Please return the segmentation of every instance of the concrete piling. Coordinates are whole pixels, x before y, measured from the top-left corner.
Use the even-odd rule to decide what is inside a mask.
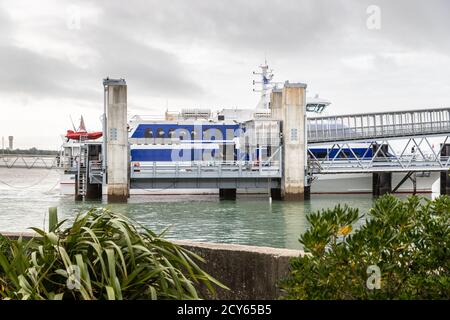
[[[281,195],[284,200],[305,200],[305,183],[306,161],[306,136],[305,132],[306,120],[306,89],[307,85],[302,83],[292,83],[286,82],[282,90],[281,111],[281,117],[283,129],[283,176],[281,182]],[[275,94],[275,100],[278,98]]]
[[[106,147],[107,169],[107,198],[108,202],[126,202],[129,196],[129,172],[128,168],[129,160],[127,120],[127,86],[124,79],[114,80],[116,79],[105,79],[103,83],[106,91],[106,130],[105,134],[107,139]]]

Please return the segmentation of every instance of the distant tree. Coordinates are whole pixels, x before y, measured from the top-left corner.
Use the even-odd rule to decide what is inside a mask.
[[[48,150],[38,149],[34,147],[33,147],[29,149],[16,149],[12,150],[8,149],[1,149],[0,152],[2,154],[22,154],[26,155],[30,154],[37,155],[55,155],[59,154],[59,151],[55,150]]]

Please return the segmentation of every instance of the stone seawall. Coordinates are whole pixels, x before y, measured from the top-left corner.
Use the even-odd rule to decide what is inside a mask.
[[[277,285],[281,279],[287,276],[289,269],[289,259],[303,254],[301,250],[296,250],[229,244],[203,243],[181,240],[173,241],[173,242],[195,253],[205,259],[205,263],[199,265],[208,273],[229,287],[231,290],[218,289],[216,297],[209,297],[213,299],[277,299],[281,293]],[[18,233],[0,233],[4,236],[15,239],[21,234]],[[22,233],[23,238],[33,237],[33,233]]]

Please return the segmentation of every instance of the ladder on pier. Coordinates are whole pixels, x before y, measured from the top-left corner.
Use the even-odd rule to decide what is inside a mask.
[[[80,151],[77,172],[77,196],[81,197],[82,200],[84,200],[86,196],[87,191],[88,177],[88,172],[87,168],[88,160],[88,149],[87,145],[80,144]]]

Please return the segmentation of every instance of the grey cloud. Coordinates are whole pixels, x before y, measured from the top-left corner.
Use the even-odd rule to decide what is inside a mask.
[[[137,89],[144,90],[146,94],[150,94],[155,96],[164,95],[169,93],[173,96],[194,96],[203,89],[197,84],[185,73],[182,65],[174,54],[165,51],[145,44],[133,38],[132,34],[127,34],[120,29],[112,32],[110,28],[104,30],[104,26],[98,25],[88,29],[80,41],[97,50],[101,57],[96,68],[97,75],[107,75],[115,77],[125,77],[129,82],[134,84]]]
[[[308,56],[317,57],[344,56],[361,53],[370,53],[385,49],[381,46],[390,44],[406,50],[427,49],[447,54],[450,47],[450,38],[448,34],[450,23],[448,17],[450,2],[443,0],[433,0],[425,2],[400,0],[396,1],[381,0],[377,1],[367,0],[360,1],[338,0],[274,0],[270,1],[248,0],[209,1],[203,0],[174,0],[163,3],[157,0],[146,1],[142,0],[135,1],[130,5],[125,6],[122,1],[112,0],[102,6],[104,22],[113,21],[108,27],[119,29],[129,34],[137,34],[146,38],[188,45],[192,43],[209,46],[244,55],[250,53],[263,55],[267,53],[274,57],[286,57],[293,59]],[[366,27],[367,7],[373,4],[380,6],[382,13],[382,30],[373,32]]]
[[[201,87],[190,79],[175,55],[147,44],[144,44],[133,38],[132,34],[126,33],[120,28],[108,28],[109,22],[103,19],[99,24],[92,25],[88,23],[79,30],[70,30],[64,26],[64,19],[56,19],[49,25],[53,27],[45,30],[37,28],[36,33],[47,32],[55,43],[68,41],[82,48],[89,48],[98,55],[98,60],[87,68],[83,68],[68,60],[66,56],[52,57],[16,46],[9,37],[0,37],[0,68],[2,72],[0,79],[0,91],[11,93],[21,93],[35,97],[70,98],[92,102],[97,101],[101,94],[101,79],[106,76],[115,77],[124,77],[145,95],[194,96],[202,91]],[[14,27],[5,13],[0,8],[0,25],[3,35],[10,35],[14,33]]]
[[[326,43],[332,35],[340,37],[346,35],[341,27],[346,21],[345,17],[352,13],[347,1],[340,0],[334,1],[321,0],[317,1],[292,1],[284,0],[262,1],[253,0],[249,1],[214,1],[192,0],[190,1],[173,1],[167,2],[162,5],[160,1],[135,1],[132,6],[124,6],[122,1],[110,1],[103,8],[105,17],[131,32],[138,30],[144,34],[152,35],[171,41],[208,43],[212,43],[216,46],[231,49],[244,51],[261,50],[268,50],[279,52],[298,49],[311,50]]]
[[[448,55],[450,47],[450,23],[448,17],[450,2],[443,0],[433,0],[425,2],[400,0],[396,1],[380,0],[376,1],[320,0],[311,1],[283,0],[262,1],[258,0],[215,0],[175,0],[164,2],[157,0],[138,0],[127,3],[118,0],[96,3],[102,11],[97,20],[84,19],[80,30],[67,30],[64,19],[57,19],[46,27],[35,31],[50,34],[53,41],[69,42],[81,48],[87,48],[96,53],[88,70],[68,61],[66,57],[51,58],[13,45],[8,36],[14,33],[14,26],[7,15],[0,10],[0,67],[4,73],[0,81],[0,90],[10,92],[23,92],[38,96],[63,96],[89,100],[97,99],[101,80],[104,76],[123,77],[142,95],[183,97],[194,97],[203,93],[203,87],[189,75],[180,60],[184,52],[171,53],[155,46],[154,42],[176,44],[181,47],[194,43],[207,48],[219,48],[235,56],[252,54],[262,56],[266,53],[278,60],[287,59],[293,64],[308,63],[320,67],[322,61],[337,61],[343,57],[362,54],[370,54],[376,57],[375,65],[385,71],[396,67],[394,62],[380,56],[377,52],[385,50],[378,45],[391,43],[407,50],[419,50],[425,48]],[[365,23],[367,18],[366,9],[369,4],[378,4],[382,10],[382,29],[376,32],[367,30]],[[93,2],[79,0],[78,4],[82,10],[85,4]]]
[[[436,51],[447,54],[450,49],[450,38],[449,34],[450,26],[450,21],[449,17],[450,11],[450,2],[445,0],[415,1],[400,0],[394,1],[382,0],[377,2],[381,9],[382,15],[382,25],[381,34],[393,42],[404,46],[410,49],[427,49]]]
[[[84,77],[84,71],[70,63],[41,55],[26,49],[20,48],[13,46],[0,46],[0,65],[2,72],[0,79],[0,90],[4,92],[28,94],[39,98],[50,96],[56,97],[77,98],[81,95],[85,98],[88,99],[94,96],[94,91],[88,89],[84,90],[74,85],[79,79]]]

